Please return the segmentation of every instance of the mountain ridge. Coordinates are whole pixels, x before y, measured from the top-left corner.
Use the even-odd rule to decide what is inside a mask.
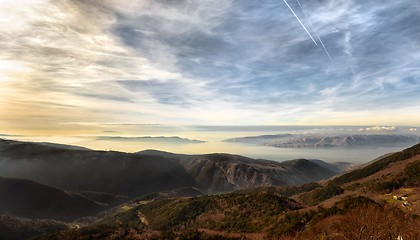
[[[187,187],[197,187],[202,191],[210,193],[231,191],[252,186],[287,185],[299,184],[328,178],[338,173],[326,164],[321,164],[309,161],[294,165],[267,160],[257,160],[237,155],[217,153],[212,154],[192,155],[175,154],[156,151],[145,151],[137,153],[125,153],[113,151],[99,151],[80,149],[72,149],[66,146],[49,146],[45,144],[4,140],[0,140],[0,176],[30,179],[48,185],[75,192],[92,191],[135,197],[147,193]],[[305,168],[305,164],[311,166]]]
[[[383,146],[398,146],[411,143],[416,143],[420,141],[420,137],[412,135],[381,135],[375,134],[367,135],[355,134],[353,135],[327,136],[306,136],[300,137],[283,142],[270,142],[264,143],[265,146],[269,146],[281,148],[319,148],[342,147],[365,147],[372,146],[376,147]]]
[[[163,142],[179,144],[198,143],[205,143],[206,141],[194,139],[184,138],[182,138],[178,136],[169,136],[171,137],[163,136],[155,136],[157,137],[150,136],[132,137],[112,136],[100,136],[96,137],[96,140],[104,140],[121,141],[125,141],[154,142]]]
[[[79,150],[46,146],[36,143],[0,140],[0,176],[28,179],[59,188],[76,192],[85,191],[94,191],[135,197],[145,193],[184,187],[196,187],[195,183],[185,171],[182,166],[162,157],[150,157],[112,151]]]
[[[279,134],[275,135],[264,135],[233,138],[223,140],[224,142],[256,144],[259,145],[281,148],[311,148],[358,147],[405,146],[408,144],[414,144],[420,141],[420,137],[416,135],[404,134],[353,134],[331,135],[323,134],[325,135],[307,134]]]
[[[247,158],[242,156],[222,153],[217,153],[197,155],[174,154],[166,152],[151,150],[146,150],[136,153],[140,154],[164,156],[177,162],[184,166],[186,170],[196,181],[200,185],[210,189],[210,193],[231,191],[251,187],[281,185],[296,185],[328,178],[334,176],[343,170],[337,167],[319,160],[313,160],[299,159],[280,162],[269,160]]]

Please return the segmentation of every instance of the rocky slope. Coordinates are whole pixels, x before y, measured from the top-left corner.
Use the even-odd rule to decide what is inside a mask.
[[[300,159],[283,162],[279,162],[264,160],[258,160],[236,155],[216,153],[218,154],[190,155],[174,154],[152,150],[148,150],[137,153],[140,155],[152,155],[165,157],[181,164],[202,189],[210,193],[223,192],[254,187],[284,185],[295,185],[322,180],[333,176],[341,172],[341,169],[330,164],[317,160]]]

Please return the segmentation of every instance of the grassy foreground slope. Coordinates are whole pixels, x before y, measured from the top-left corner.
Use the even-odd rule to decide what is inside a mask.
[[[306,193],[301,194],[298,198],[301,202],[314,206],[321,203],[326,200],[337,196],[349,194],[359,194],[378,199],[384,194],[389,194],[393,191],[402,188],[412,188],[415,194],[420,184],[420,143],[412,147],[385,157],[378,160],[364,167],[344,174],[324,183],[322,187]]]

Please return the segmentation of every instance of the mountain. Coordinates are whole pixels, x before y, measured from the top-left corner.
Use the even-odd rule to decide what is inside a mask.
[[[273,135],[268,135],[250,136],[234,138],[231,138],[223,140],[223,142],[243,143],[255,144],[259,144],[269,142],[285,139],[293,137],[293,135],[291,134],[277,134]]]
[[[329,136],[303,135],[281,134],[277,134],[271,135],[250,136],[226,139],[223,142],[242,143],[253,144],[277,147],[280,148],[305,148],[328,147],[367,147],[390,146],[405,146],[408,144],[413,144],[420,141],[420,137],[413,135],[387,135],[383,134],[361,135],[349,135]]]
[[[87,150],[87,151],[91,150],[91,149],[79,146],[70,145],[62,144],[53,143],[45,142],[37,142],[37,144],[52,147],[65,149],[74,150]]]
[[[189,155],[175,154],[152,150],[147,150],[137,153],[140,155],[151,155],[164,157],[180,164],[185,168],[187,172],[197,183],[200,187],[210,193],[215,193],[255,187],[282,185],[296,185],[320,180],[329,178],[341,172],[342,170],[330,164],[317,160],[300,159],[282,162],[268,161],[270,160],[253,159],[237,155],[219,153],[198,155]]]
[[[151,196],[137,200],[120,208],[118,212],[107,215],[93,225],[85,227],[77,231],[63,231],[40,239],[95,239],[95,235],[104,238],[111,236],[122,239],[310,239],[396,239],[413,240],[420,239],[420,189],[420,144],[399,152],[385,156],[365,166],[343,174],[327,181],[296,186],[265,187],[242,190],[229,193],[193,197],[171,198],[155,198]]]
[[[203,143],[207,142],[205,141],[185,138],[181,138],[177,136],[167,137],[162,136],[156,137],[147,136],[141,137],[131,137],[111,136],[101,136],[96,138],[96,140],[102,140],[117,141],[138,142],[160,142],[164,143],[181,144]]]
[[[95,215],[106,208],[107,206],[94,201],[90,199],[74,193],[66,192],[62,190],[44,185],[33,181],[21,179],[8,178],[0,177],[0,214],[4,214],[27,218],[33,218],[50,219],[66,221],[70,221],[84,216]]]
[[[135,197],[146,193],[185,187],[198,187],[195,182],[181,165],[163,157],[155,156],[149,156],[109,151],[100,151],[72,149],[55,145],[49,145],[37,143],[0,140],[0,176],[28,179],[59,188],[75,192],[91,191]]]
[[[305,136],[283,141],[267,142],[262,145],[283,148],[314,148],[337,147],[368,147],[391,146],[403,146],[408,144],[412,144],[416,143],[420,141],[420,137],[409,135],[344,135],[340,136]]]
[[[292,185],[325,179],[335,175],[341,171],[328,164],[318,161],[301,159],[282,163],[272,161],[252,159],[236,155],[223,154],[185,155],[167,153],[156,151],[145,151],[134,154],[109,151],[96,151],[85,149],[75,149],[54,145],[6,140],[0,140],[0,176],[28,179],[59,188],[76,192],[99,192],[107,194],[135,197],[147,193],[189,187],[195,187],[204,192],[210,193],[223,192],[252,187],[279,185]]]

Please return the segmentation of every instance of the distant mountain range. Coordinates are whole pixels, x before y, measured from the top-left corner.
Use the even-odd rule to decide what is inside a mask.
[[[350,135],[328,136],[302,135],[280,134],[278,135],[266,135],[235,138],[223,140],[227,142],[248,143],[283,148],[320,148],[343,147],[379,147],[402,146],[406,146],[410,144],[414,144],[420,142],[420,137],[413,135],[381,135],[377,134],[365,135]]]
[[[291,140],[283,142],[272,142],[266,143],[263,145],[284,148],[314,148],[337,147],[369,147],[392,146],[398,146],[416,143],[420,142],[420,137],[415,136],[399,135],[345,135],[343,136],[319,137],[301,137]]]
[[[149,136],[135,137],[131,137],[111,136],[100,136],[96,138],[96,140],[115,141],[139,142],[161,142],[177,144],[187,144],[200,143],[204,143],[207,141],[198,140],[194,139],[182,138],[177,136],[167,137],[162,136],[154,137]]]
[[[277,134],[273,135],[268,135],[250,136],[234,138],[231,138],[223,140],[225,142],[241,143],[258,144],[265,143],[269,141],[276,141],[285,139],[293,137],[293,135],[291,134]]]

